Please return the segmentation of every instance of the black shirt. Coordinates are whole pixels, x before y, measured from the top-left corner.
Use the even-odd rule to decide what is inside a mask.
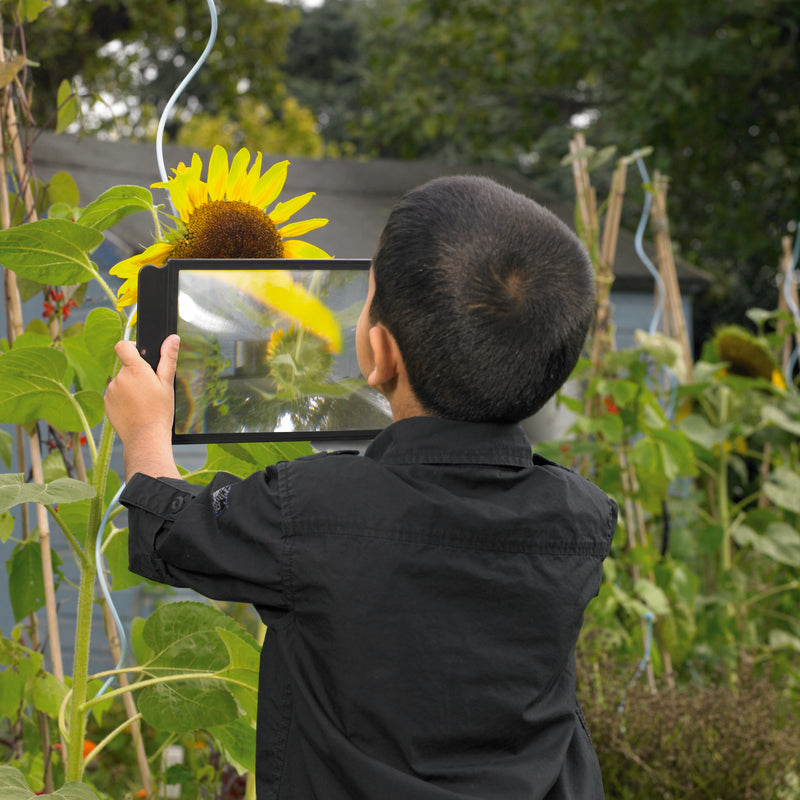
[[[616,504],[583,477],[532,454],[530,444],[518,426],[461,423],[414,417],[390,425],[364,454],[321,454],[271,466],[245,480],[219,473],[207,488],[135,474],[121,500],[129,509],[131,570],[158,581],[192,588],[212,598],[253,603],[268,627],[261,658],[257,743],[257,788],[259,800],[537,800],[593,800],[604,797],[599,768],[575,695],[574,649],[587,603],[598,591],[617,516]]]

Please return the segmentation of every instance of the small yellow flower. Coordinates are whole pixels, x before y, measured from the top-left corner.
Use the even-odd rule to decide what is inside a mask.
[[[296,238],[327,224],[327,219],[318,218],[284,224],[310,201],[315,192],[310,192],[274,206],[270,212],[265,211],[277,198],[285,184],[289,161],[279,162],[261,175],[262,154],[258,152],[252,166],[250,152],[244,148],[240,149],[229,166],[228,154],[223,147],[215,146],[209,159],[207,181],[202,180],[203,163],[199,155],[193,154],[189,167],[181,162],[167,181],[153,184],[151,188],[162,188],[168,191],[177,215],[176,226],[142,253],[121,261],[110,270],[111,274],[126,279],[118,293],[117,306],[121,308],[136,303],[138,296],[138,272],[145,265],[164,266],[169,258],[331,258],[324,250]]]

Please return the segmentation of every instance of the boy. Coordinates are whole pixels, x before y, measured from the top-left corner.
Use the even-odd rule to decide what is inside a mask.
[[[579,356],[593,312],[593,273],[587,254],[569,229],[537,203],[481,177],[437,178],[406,195],[391,212],[373,260],[369,294],[357,327],[358,362],[366,380],[388,398],[395,420],[361,455],[327,453],[269,467],[243,481],[220,473],[206,489],[180,482],[171,454],[172,384],[178,348],[177,337],[166,339],[157,373],[153,373],[129,341],[116,346],[124,367],[106,391],[107,413],[125,445],[131,569],[154,580],[195,589],[208,597],[253,603],[268,628],[262,652],[257,741],[258,800],[535,800],[595,800],[603,796],[599,767],[575,695],[574,649],[587,603],[597,593],[617,516],[615,503],[583,478],[534,455],[517,422],[535,412],[565,381]]]

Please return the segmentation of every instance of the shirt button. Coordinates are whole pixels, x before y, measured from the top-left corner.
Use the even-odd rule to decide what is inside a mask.
[[[169,507],[170,511],[174,513],[178,512],[182,508],[184,504],[184,498],[181,496],[175,496],[171,501]]]

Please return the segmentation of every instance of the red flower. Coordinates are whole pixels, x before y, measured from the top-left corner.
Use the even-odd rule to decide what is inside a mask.
[[[604,398],[604,403],[608,412],[612,414],[618,414],[621,412],[610,395]]]

